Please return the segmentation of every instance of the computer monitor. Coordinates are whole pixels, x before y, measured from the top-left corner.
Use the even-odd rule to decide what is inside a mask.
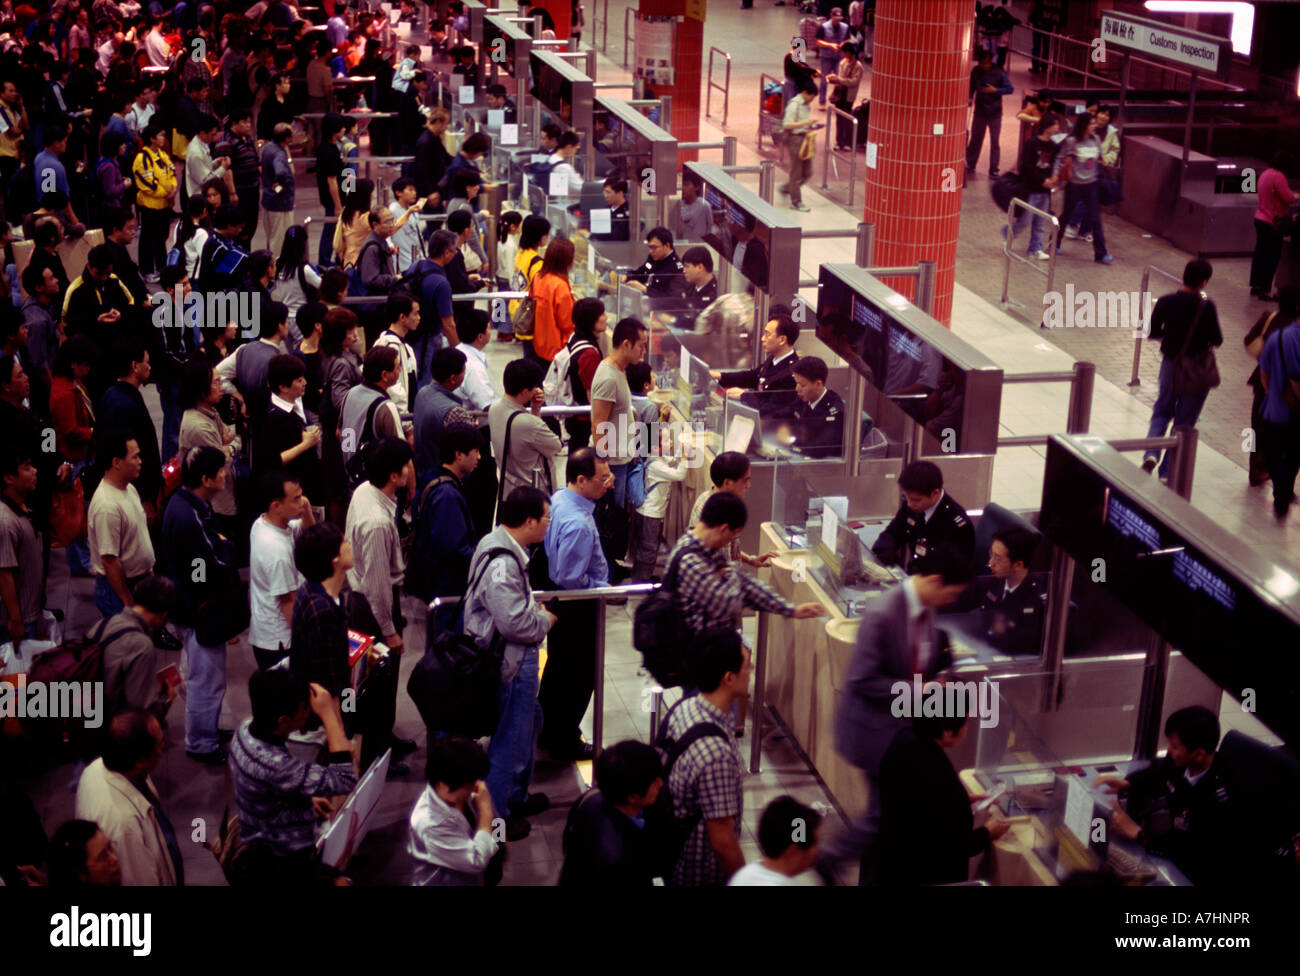
[[[749,454],[758,453],[762,439],[762,420],[757,409],[729,399],[725,408],[726,423],[724,433],[724,450]]]

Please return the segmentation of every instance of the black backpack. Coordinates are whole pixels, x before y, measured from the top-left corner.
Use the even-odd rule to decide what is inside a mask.
[[[648,821],[653,822],[657,828],[655,859],[665,881],[669,881],[683,849],[702,817],[701,811],[684,821],[675,816],[673,799],[669,786],[671,772],[677,760],[696,742],[704,738],[713,736],[728,739],[726,731],[714,722],[701,722],[691,726],[676,741],[668,735],[669,719],[689,698],[683,698],[671,708],[661,724],[659,733],[653,745],[662,754],[664,765],[662,776],[663,784],[656,802],[646,812]]]
[[[389,399],[385,396],[378,396],[372,402],[366,412],[355,453],[345,460],[344,467],[350,489],[354,490],[366,479],[365,472],[366,456],[371,446],[376,439],[374,435],[374,419],[379,408]]]
[[[685,551],[684,547],[670,559],[662,584],[645,598],[633,613],[633,644],[642,654],[644,667],[664,689],[688,684],[687,654],[692,636],[676,603],[675,592],[678,566]]]
[[[411,558],[408,563],[404,584],[405,592],[428,603],[435,595],[426,568],[430,562],[428,554],[423,551],[422,544],[426,536],[425,528],[428,503],[433,493],[440,485],[452,483],[455,479],[450,474],[442,474],[430,481],[421,492],[415,512],[416,526],[416,535]]]
[[[406,688],[429,731],[476,738],[493,734],[499,719],[500,671],[504,655],[506,639],[494,628],[487,648],[481,647],[474,638],[458,629],[445,631],[434,637],[435,615],[430,613],[427,651],[412,671]],[[500,555],[509,555],[519,565],[517,556],[509,549],[499,547],[490,549],[478,573],[466,588],[466,600],[493,561]]]

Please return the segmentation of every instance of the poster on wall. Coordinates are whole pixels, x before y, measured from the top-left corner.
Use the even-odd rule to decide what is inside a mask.
[[[646,17],[638,15],[635,38],[635,76],[644,80],[652,86],[657,84],[670,86],[674,84],[673,62],[676,30],[676,17]]]

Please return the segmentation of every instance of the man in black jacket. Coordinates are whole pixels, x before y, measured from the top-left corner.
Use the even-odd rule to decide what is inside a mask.
[[[894,886],[960,883],[969,879],[969,859],[1010,829],[1010,822],[992,817],[984,827],[975,828],[970,798],[944,750],[955,748],[965,737],[968,721],[967,716],[914,717],[911,726],[900,730],[883,757],[880,776],[881,814],[879,842],[880,856],[880,884]]]
[[[810,356],[800,358],[793,367],[796,385],[796,400],[791,408],[789,416],[793,422],[794,446],[804,457],[825,458],[840,456],[843,450],[843,438],[846,413],[843,401],[839,394],[827,387],[828,368],[822,358]]]
[[[237,199],[234,203],[239,209],[244,219],[243,234],[240,240],[244,247],[251,250],[253,234],[258,224],[261,183],[261,168],[260,157],[254,141],[251,112],[246,108],[235,108],[231,112],[227,127],[215,146],[214,157],[226,156],[231,160],[231,170]]]
[[[306,388],[305,366],[300,358],[289,354],[277,354],[268,362],[267,381],[271,392],[269,408],[261,422],[254,443],[254,475],[260,480],[268,472],[282,467],[299,482],[305,495],[310,498],[324,498],[321,486],[321,460],[316,448],[321,439],[321,430],[316,417],[307,415],[301,401]]]
[[[235,545],[217,530],[210,501],[226,487],[226,452],[211,446],[192,448],[182,462],[182,485],[167,503],[160,536],[159,571],[177,585],[179,600],[171,618],[182,628],[188,671],[186,694],[186,753],[192,759],[210,765],[222,765],[226,759],[218,726],[226,684],[226,643],[224,639],[209,644],[199,638],[201,616],[211,642],[211,625],[230,615],[220,608],[233,591],[237,600],[240,594]],[[239,627],[237,621],[227,624],[227,630]]]
[[[663,784],[663,764],[656,748],[632,739],[603,750],[596,762],[596,787],[583,796],[573,807],[563,832],[564,861],[559,880],[560,887],[602,889],[652,886],[654,877],[663,877],[672,866],[661,863],[663,851],[655,845],[665,842],[669,825],[656,820],[653,810]]]
[[[652,298],[652,306],[659,304],[670,310],[682,307],[687,288],[683,266],[674,249],[672,232],[664,227],[656,227],[647,232],[646,243],[649,252],[646,261],[637,269],[627,274],[626,283]]]
[[[968,560],[973,557],[975,537],[974,528],[962,507],[944,491],[942,471],[932,461],[916,461],[908,465],[899,476],[899,487],[905,497],[897,513],[872,546],[872,551],[883,564],[909,568],[912,561],[923,557],[930,551],[947,546],[954,548]]]
[[[449,113],[441,106],[435,106],[430,113],[416,141],[410,175],[415,181],[418,195],[429,198],[426,204],[426,211],[432,211],[441,200],[437,195],[437,188],[452,160],[442,140],[449,121]]]
[[[738,395],[742,403],[759,410],[764,416],[780,416],[789,413],[796,401],[793,367],[799,359],[794,347],[799,335],[799,327],[787,313],[777,313],[767,322],[763,331],[763,345],[768,357],[755,369],[727,372],[710,370],[710,376],[729,390],[729,395]],[[730,391],[738,388],[757,392],[736,394]]]
[[[96,431],[124,432],[137,441],[141,459],[141,473],[134,483],[146,513],[151,519],[156,516],[162,488],[162,465],[154,422],[141,393],[141,387],[151,379],[151,359],[142,339],[128,337],[118,341],[110,361],[117,380],[105,391],[96,408]]]

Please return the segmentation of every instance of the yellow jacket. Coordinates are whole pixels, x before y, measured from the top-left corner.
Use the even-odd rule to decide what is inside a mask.
[[[137,154],[132,168],[137,190],[137,200],[141,207],[151,209],[170,209],[171,204],[169,197],[177,189],[177,179],[173,162],[167,154],[150,146],[146,146]]]

